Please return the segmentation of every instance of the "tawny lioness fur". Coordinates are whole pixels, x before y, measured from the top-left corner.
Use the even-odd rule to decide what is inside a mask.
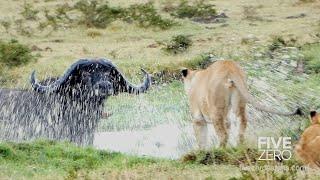
[[[247,125],[246,108],[246,104],[250,103],[255,107],[260,110],[285,116],[299,114],[302,112],[298,109],[297,111],[289,113],[275,111],[257,102],[249,93],[247,89],[246,78],[246,74],[236,62],[228,60],[224,60],[215,62],[206,69],[193,71],[188,69],[184,69],[180,72],[182,73],[186,92],[189,99],[189,105],[191,110],[196,139],[200,148],[205,148],[207,141],[207,123],[212,123],[219,138],[220,146],[225,147],[229,136],[230,125],[227,119],[228,112],[232,109],[233,111],[240,120],[239,140],[241,144],[244,140],[244,135]]]
[[[305,164],[310,166],[311,167],[316,168],[320,168],[320,116],[316,111],[312,111],[310,112],[311,118],[311,124],[303,133],[298,143],[295,148],[295,153],[298,159],[299,159]]]

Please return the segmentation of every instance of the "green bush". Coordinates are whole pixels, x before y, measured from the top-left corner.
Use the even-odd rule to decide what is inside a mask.
[[[273,38],[272,41],[271,45],[269,46],[269,50],[271,51],[275,51],[275,50],[280,48],[286,45],[285,41],[284,40],[281,36],[277,36]]]
[[[128,8],[124,10],[123,19],[128,22],[135,22],[141,27],[147,28],[148,27],[157,27],[161,29],[167,29],[171,27],[175,24],[172,20],[162,18],[157,12],[153,4],[151,3],[148,3],[144,4],[138,4],[132,5]]]
[[[203,0],[199,1],[194,4],[189,4],[188,1],[184,1],[186,0],[182,1],[181,2],[175,9],[174,7],[174,12],[171,13],[171,16],[172,15],[179,18],[194,18],[192,17],[203,18],[213,16],[217,14],[216,10],[213,5],[205,3],[205,1]]]
[[[184,52],[191,46],[192,46],[192,41],[188,36],[182,35],[176,35],[178,36],[174,36],[169,44],[168,43],[164,49],[167,52],[171,53],[176,54]]]
[[[171,20],[162,18],[162,17],[156,10],[152,3],[140,4],[136,4],[132,5],[127,8],[115,7],[109,7],[108,3],[100,4],[96,1],[92,1],[82,0],[75,4],[74,9],[78,10],[82,13],[82,17],[79,23],[88,26],[86,27],[106,28],[108,24],[118,19],[131,23],[131,22],[136,23],[141,27],[147,28],[150,27],[156,27],[162,29],[167,29],[176,24]]]
[[[296,39],[292,38],[288,40],[286,40],[281,36],[275,36],[272,38],[272,42],[270,46],[269,44],[269,49],[270,51],[274,51],[281,48],[282,47],[288,47],[292,46],[291,47],[295,46],[296,42]]]
[[[28,63],[35,59],[35,57],[31,54],[31,50],[28,46],[21,44],[17,41],[16,40],[12,40],[9,42],[4,42],[0,41],[0,67],[2,66],[6,66],[11,67],[23,65]]]
[[[114,8],[110,7],[107,3],[103,5],[99,5],[97,1],[93,1],[81,0],[75,4],[74,9],[75,9],[79,10],[82,14],[82,19],[78,23],[83,24],[89,27],[105,28],[107,25],[116,19],[120,16],[123,10],[120,8]]]

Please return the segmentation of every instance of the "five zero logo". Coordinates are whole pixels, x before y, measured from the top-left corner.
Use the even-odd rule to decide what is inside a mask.
[[[276,160],[280,161],[285,160],[289,160],[292,156],[291,148],[292,150],[291,143],[291,137],[281,137],[277,138],[273,137],[258,137],[258,149],[261,154],[258,160],[266,160],[264,161],[272,160]]]

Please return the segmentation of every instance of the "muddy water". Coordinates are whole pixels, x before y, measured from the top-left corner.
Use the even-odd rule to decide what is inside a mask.
[[[178,159],[183,155],[197,148],[196,142],[193,131],[192,124],[186,125],[177,124],[169,123],[165,124],[158,125],[148,129],[140,130],[105,132],[96,133],[95,135],[94,146],[99,149],[114,151],[133,155],[165,158],[174,159]],[[238,133],[239,123],[232,113],[230,113],[229,118],[231,124],[229,144],[234,147],[237,144],[236,137]],[[214,129],[210,123],[208,126],[208,148],[210,147],[217,146],[219,142],[214,130]]]

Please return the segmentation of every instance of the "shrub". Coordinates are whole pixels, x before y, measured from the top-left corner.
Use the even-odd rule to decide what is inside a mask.
[[[269,45],[269,50],[272,51],[274,51],[281,48],[282,47],[286,47],[295,46],[296,41],[297,40],[292,38],[288,40],[285,40],[283,37],[279,36],[275,36],[272,38],[272,42],[270,46]]]
[[[84,25],[89,28],[105,28],[111,23],[116,20],[121,20],[125,21],[129,23],[137,23],[141,27],[147,28],[151,27],[163,29],[168,29],[176,23],[169,19],[163,18],[156,10],[152,3],[140,4],[133,4],[127,8],[117,7],[113,7],[109,6],[108,2],[102,3],[98,3],[101,1],[91,0],[79,0],[74,6],[70,6],[67,3],[62,5],[57,8],[50,14],[48,10],[44,10],[46,21],[39,23],[39,29],[42,30],[48,26],[52,26],[54,30],[55,30],[61,26],[64,26],[72,24]],[[71,10],[79,13],[80,17],[74,19],[70,18],[68,14]]]
[[[25,3],[23,7],[23,12],[22,10],[21,15],[27,20],[37,20],[37,15],[39,12],[38,10],[34,10],[33,6],[31,4],[27,3]]]
[[[202,1],[199,1],[194,4],[188,4],[188,1],[181,1],[181,2],[175,9],[174,7],[174,12],[171,13],[171,16],[172,15],[179,18],[188,18],[199,17],[197,18],[215,16],[217,13],[215,7],[214,9],[214,5],[208,4],[205,3],[204,0],[200,0]]]
[[[98,8],[97,9],[97,16],[94,23],[93,23],[95,27],[100,28],[104,28],[109,24],[117,19],[121,18],[124,11],[122,8],[118,7],[111,7],[107,4],[103,5]]]
[[[179,36],[174,36],[169,44],[168,43],[164,49],[164,50],[170,53],[176,54],[179,53],[186,51],[192,44],[192,40],[187,36],[183,35],[177,35]]]
[[[277,36],[273,38],[272,41],[271,45],[269,46],[269,50],[271,51],[275,51],[277,49],[281,48],[281,47],[286,45],[285,41],[284,40],[281,36]]]
[[[161,29],[167,29],[175,24],[172,20],[162,18],[158,13],[154,7],[153,3],[140,4],[136,4],[132,5],[127,8],[115,7],[110,7],[107,3],[102,5],[95,1],[91,1],[81,0],[75,4],[74,9],[78,10],[82,13],[82,17],[79,23],[88,26],[86,27],[106,28],[108,24],[118,19],[123,20],[130,23],[133,22],[137,23],[141,27],[147,28],[150,27],[157,27]]]
[[[18,41],[14,40],[9,41],[11,42],[4,42],[0,41],[0,64],[2,64],[9,67],[12,67],[21,65],[26,64],[35,59],[33,55],[31,54],[31,50],[28,46],[18,43]]]
[[[91,27],[104,28],[110,23],[120,16],[122,12],[122,8],[111,8],[108,4],[100,5],[100,7],[97,1],[93,1],[81,0],[75,4],[74,9],[75,9],[79,10],[82,14],[82,19],[78,23],[83,24],[87,26],[87,27]]]
[[[134,21],[135,22],[141,27],[147,28],[148,27],[157,27],[161,29],[167,29],[174,25],[175,23],[171,20],[162,18],[157,12],[153,4],[151,3],[148,3],[144,4],[138,4],[132,5],[124,11],[123,18],[125,21],[130,22]]]

